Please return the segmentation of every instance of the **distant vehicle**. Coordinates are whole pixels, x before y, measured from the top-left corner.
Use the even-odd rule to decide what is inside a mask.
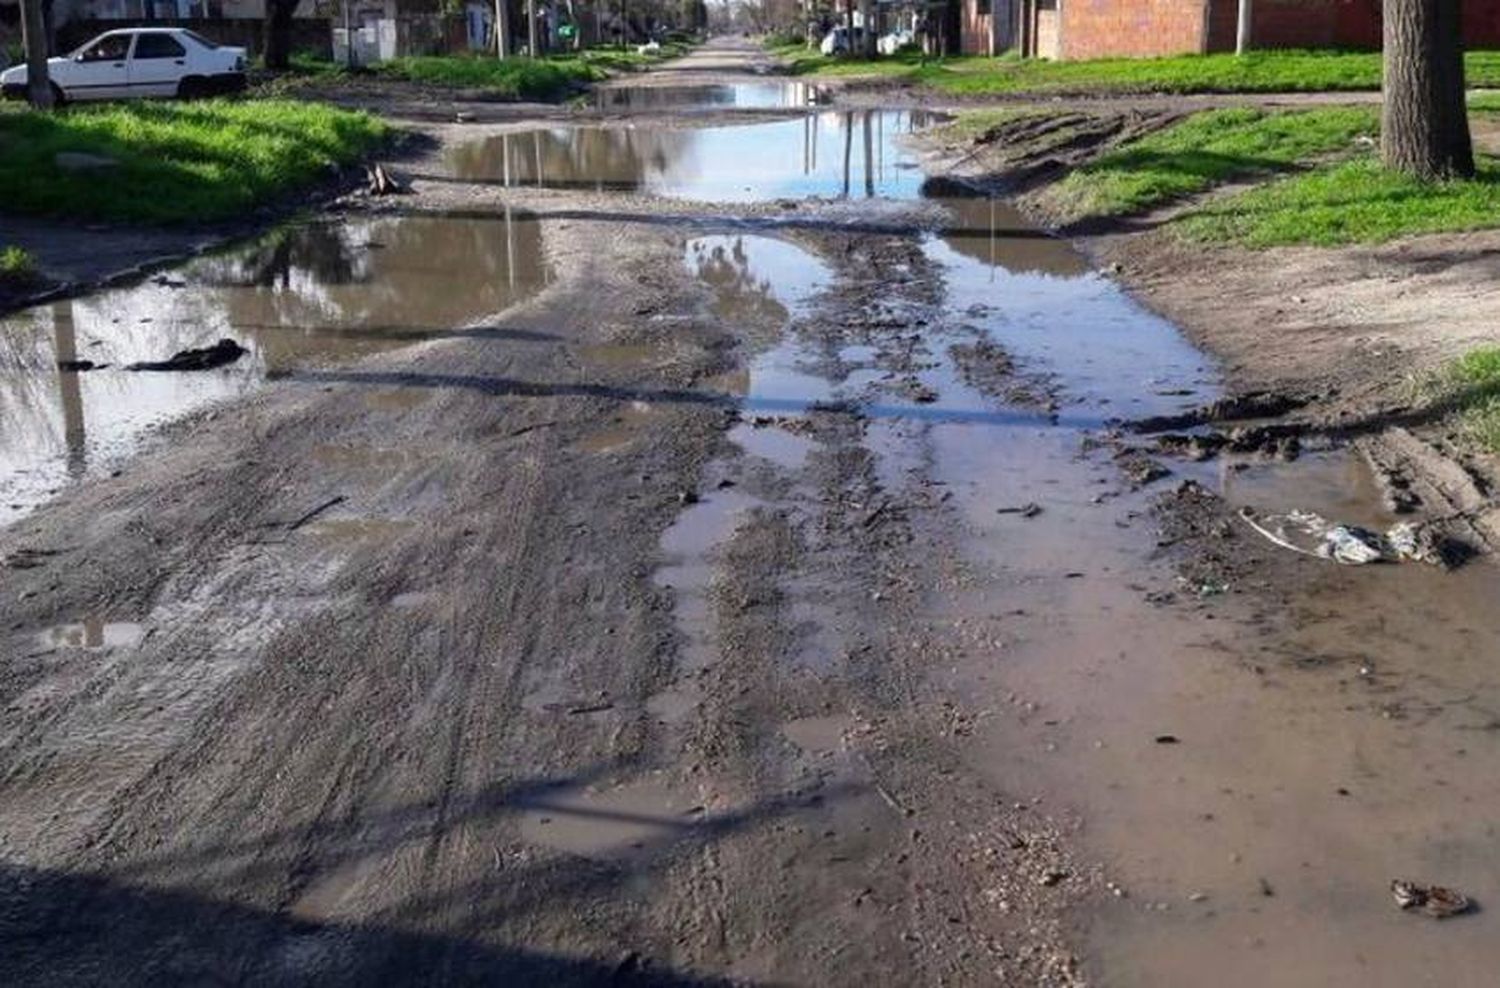
[[[179,28],[137,28],[112,31],[98,36],[67,56],[48,59],[49,73],[55,96],[70,101],[156,97],[193,98],[243,90],[246,82],[246,49],[219,45],[190,30]],[[26,98],[27,67],[23,64],[0,73],[0,95],[10,98]]]
[[[829,31],[820,44],[820,50],[822,54],[827,55],[845,54],[851,51],[850,33],[847,27],[836,27]],[[856,26],[853,30],[852,49],[862,49],[865,38],[864,28]]]
[[[909,30],[902,29],[882,35],[877,41],[877,51],[884,55],[894,55],[903,48],[915,43],[915,35]]]

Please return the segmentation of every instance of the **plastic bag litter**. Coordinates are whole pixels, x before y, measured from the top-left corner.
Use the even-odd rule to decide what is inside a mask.
[[[1247,508],[1241,510],[1240,517],[1257,532],[1275,544],[1292,551],[1331,560],[1346,565],[1365,565],[1378,562],[1423,558],[1416,527],[1408,522],[1399,523],[1384,534],[1354,525],[1331,523],[1316,513],[1296,510],[1285,513],[1259,516]]]

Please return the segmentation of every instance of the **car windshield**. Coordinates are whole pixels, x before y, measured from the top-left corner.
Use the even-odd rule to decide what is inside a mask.
[[[202,46],[209,49],[215,49],[219,47],[217,43],[193,31],[184,31],[183,34]]]

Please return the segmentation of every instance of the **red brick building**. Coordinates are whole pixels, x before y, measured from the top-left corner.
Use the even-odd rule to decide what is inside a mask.
[[[1233,51],[1239,0],[1013,0],[962,0],[963,51],[976,55],[991,51],[990,10],[992,3],[1010,22],[999,31],[1000,48],[1018,47],[1029,56],[1072,59]],[[1381,0],[1252,0],[1252,46],[1260,48],[1379,48],[1381,36]],[[1472,48],[1500,48],[1500,0],[1463,0],[1467,45]]]

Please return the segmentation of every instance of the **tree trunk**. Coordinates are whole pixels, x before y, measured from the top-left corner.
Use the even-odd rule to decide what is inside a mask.
[[[1252,22],[1252,0],[1239,0],[1238,9],[1236,44],[1236,54],[1243,55],[1249,50],[1251,44]]]
[[[1014,29],[1016,14],[1014,0],[991,0],[991,16],[988,48],[991,57],[998,57],[1015,44]]]
[[[264,29],[264,64],[268,70],[283,71],[289,68],[292,21],[298,0],[266,0],[266,11]],[[354,40],[350,36],[347,41],[352,45]]]
[[[1384,0],[1384,89],[1381,150],[1384,166],[1423,180],[1473,176],[1475,170],[1465,97],[1461,13],[1459,0]]]
[[[876,46],[875,27],[872,0],[860,0],[860,17],[862,24],[863,38],[860,48],[860,54],[867,58],[874,58],[876,53]]]
[[[526,8],[528,36],[528,55],[533,58],[540,57],[538,14],[536,0],[527,0]]]
[[[508,57],[511,48],[508,12],[508,0],[495,0],[495,33],[497,58],[504,59]]]
[[[28,97],[32,106],[41,110],[48,110],[53,107],[54,99],[47,62],[47,45],[40,0],[21,0],[22,12],[22,34],[27,66]]]

